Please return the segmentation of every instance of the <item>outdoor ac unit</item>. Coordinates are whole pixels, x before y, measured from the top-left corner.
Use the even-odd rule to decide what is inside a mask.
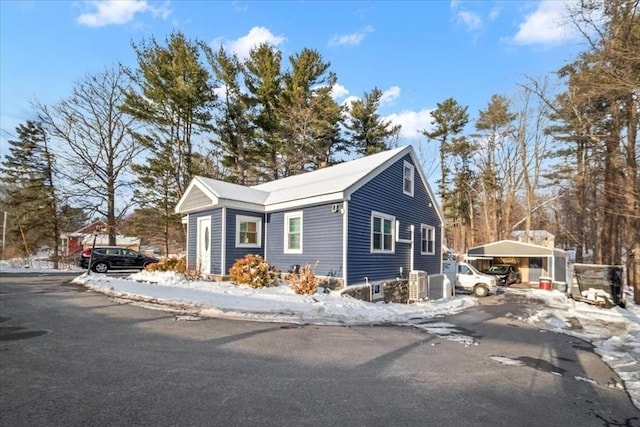
[[[425,299],[428,297],[428,276],[426,272],[420,270],[416,270],[409,273],[409,292],[408,303],[413,302]]]

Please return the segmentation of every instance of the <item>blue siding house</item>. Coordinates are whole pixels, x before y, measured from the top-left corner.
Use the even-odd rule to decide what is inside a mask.
[[[405,146],[314,171],[250,187],[243,186],[202,177],[195,177],[176,207],[176,212],[185,215],[187,226],[187,264],[189,269],[196,269],[206,276],[222,278],[237,259],[249,253],[260,255],[283,272],[289,271],[294,265],[316,265],[315,275],[333,280],[345,286],[404,278],[413,270],[423,270],[430,274],[441,274],[442,263],[443,216],[411,146]]]

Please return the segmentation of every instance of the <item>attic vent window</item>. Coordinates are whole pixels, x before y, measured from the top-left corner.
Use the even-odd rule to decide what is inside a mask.
[[[410,163],[404,160],[403,175],[403,193],[412,197],[413,197],[414,193],[414,178],[415,170],[414,166]]]

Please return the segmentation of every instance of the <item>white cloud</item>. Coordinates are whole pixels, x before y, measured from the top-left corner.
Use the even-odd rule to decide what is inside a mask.
[[[211,45],[216,48],[222,44],[226,50],[237,54],[240,59],[247,58],[251,49],[265,43],[273,46],[277,46],[288,39],[281,36],[276,36],[268,29],[264,27],[254,27],[249,30],[249,33],[235,40],[225,42],[223,37],[217,38],[212,41]]]
[[[84,2],[89,8],[93,9],[93,12],[83,13],[77,19],[78,23],[92,27],[100,27],[113,24],[119,25],[128,23],[132,21],[137,13],[150,13],[155,17],[159,17],[165,19],[170,15],[171,11],[166,6],[158,7],[150,6],[146,0],[98,0],[100,1]]]
[[[243,3],[236,1],[232,1],[232,4],[234,12],[245,12],[249,10],[249,6],[248,3]]]
[[[526,16],[524,22],[520,24],[518,31],[511,41],[520,45],[543,44],[551,45],[560,43],[567,40],[572,39],[575,35],[572,28],[567,22],[566,15],[569,2],[559,1],[544,0],[538,4],[537,10]]]
[[[341,105],[346,106],[350,108],[353,103],[354,102],[360,99],[359,97],[355,96],[351,95],[353,96],[349,96],[342,101]]]
[[[472,12],[464,8],[461,1],[454,1],[456,0],[450,2],[450,8],[455,17],[455,21],[462,24],[466,27],[468,31],[477,31],[482,29],[484,25],[481,15],[475,12]]]
[[[393,86],[388,89],[384,91],[380,99],[380,104],[383,105],[387,105],[393,103],[393,101],[399,97],[401,91],[400,87],[396,86]]]
[[[496,20],[500,15],[501,12],[499,8],[495,7],[489,12],[488,18],[492,21]]]
[[[456,17],[458,21],[463,23],[467,28],[470,31],[481,29],[483,25],[483,21],[481,17],[476,13],[465,10],[461,10],[456,13]]]
[[[390,114],[384,118],[394,125],[401,125],[400,138],[414,138],[423,136],[421,132],[424,130],[429,130],[431,125],[432,118],[430,109],[423,109],[419,111],[404,111],[398,114]]]
[[[348,89],[342,85],[337,83],[332,87],[331,95],[334,100],[342,98],[348,95],[349,93]]]
[[[344,35],[338,35],[334,36],[329,40],[328,45],[331,46],[354,45],[358,45],[365,39],[366,35],[374,31],[374,28],[370,26],[366,26],[362,31],[350,34]]]

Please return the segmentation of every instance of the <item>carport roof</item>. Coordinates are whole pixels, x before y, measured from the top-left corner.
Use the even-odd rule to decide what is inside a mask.
[[[566,252],[562,250],[558,249],[510,240],[502,240],[500,241],[491,243],[484,245],[474,247],[467,250],[467,256],[502,257],[546,257],[551,256],[562,257],[566,257]]]

